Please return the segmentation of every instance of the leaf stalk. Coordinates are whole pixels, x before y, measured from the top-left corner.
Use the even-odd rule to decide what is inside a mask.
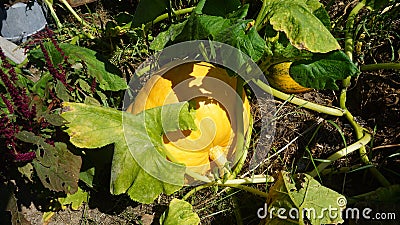
[[[371,71],[385,69],[395,69],[400,70],[400,63],[376,63],[378,64],[373,64],[361,65],[360,68],[361,71]]]
[[[194,7],[189,7],[191,8],[186,8],[177,10],[173,10],[173,14],[177,16],[188,13],[190,13],[196,8]],[[150,21],[149,25],[151,24],[155,24],[160,22],[168,18],[169,18],[169,13],[165,13],[159,16],[151,22]]]
[[[371,135],[369,133],[365,133],[365,135],[360,139],[356,142],[336,152],[327,158],[328,162],[324,162],[319,164],[317,168],[316,168],[311,172],[309,174],[310,176],[315,177],[333,162],[359,149],[359,148],[368,144],[371,139]]]
[[[61,2],[62,3],[63,3],[70,12],[78,21],[79,22],[86,27],[90,26],[76,13],[76,12],[66,0],[60,0]]]
[[[44,0],[45,5],[46,4],[50,11],[50,13],[52,16],[56,24],[57,28],[61,28],[63,27],[62,24],[59,19],[56,13],[55,14],[55,10],[54,10],[52,2],[51,2],[48,0]]]
[[[337,108],[325,106],[304,100],[293,96],[282,92],[275,89],[269,86],[269,85],[258,79],[253,79],[252,81],[265,92],[270,94],[278,98],[289,102],[296,105],[312,110],[317,112],[339,117],[344,115],[344,110]]]
[[[258,14],[255,21],[255,25],[254,25],[257,31],[260,31],[262,29],[263,25],[264,24],[262,24],[266,17],[267,12],[266,9],[267,1],[269,0],[263,0],[262,6],[261,9]]]
[[[248,189],[244,188],[245,184],[263,184],[274,181],[274,179],[272,176],[256,175],[252,178],[232,179],[223,182],[220,180],[204,184],[196,187],[190,190],[182,199],[182,200],[186,200],[192,195],[198,191],[215,185],[220,186],[236,188],[247,191],[250,190],[249,192],[259,195],[259,193],[254,191],[253,188]],[[266,196],[266,193],[262,192],[263,194],[259,196]],[[255,189],[256,190],[260,192],[259,190]]]
[[[349,15],[346,23],[345,36],[345,52],[349,59],[353,61],[353,50],[354,46],[353,33],[355,19],[360,10],[365,6],[365,0],[363,0],[356,5],[352,10]],[[355,121],[353,116],[348,110],[346,106],[347,92],[348,87],[350,87],[351,83],[351,78],[350,76],[345,79],[341,82],[343,87],[340,96],[340,106],[345,112],[345,116],[352,126],[355,131],[356,137],[359,140],[364,138],[367,134],[364,135],[364,128]],[[386,187],[390,185],[389,181],[379,172],[375,166],[371,166],[369,169],[372,174],[382,185]],[[373,165],[368,158],[367,151],[364,144],[359,147],[359,151],[362,162],[367,165]]]

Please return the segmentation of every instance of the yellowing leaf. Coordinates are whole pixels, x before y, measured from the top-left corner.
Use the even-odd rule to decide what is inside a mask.
[[[299,49],[303,49],[315,52],[325,53],[331,51],[340,49],[340,46],[334,37],[324,25],[313,13],[310,9],[305,0],[293,0],[289,1],[271,0],[267,2],[267,15],[265,21],[267,21],[273,26],[274,30],[284,32],[292,44]]]

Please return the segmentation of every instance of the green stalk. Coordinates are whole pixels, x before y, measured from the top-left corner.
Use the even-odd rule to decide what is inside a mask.
[[[51,2],[48,0],[44,0],[44,2],[48,7],[50,11],[50,13],[55,21],[55,22],[57,26],[57,28],[62,28],[62,25],[57,15],[54,10],[52,2]]]
[[[274,182],[274,178],[272,176],[268,176],[260,175],[258,176],[257,176],[250,178],[234,179],[225,181],[224,184],[230,185],[239,184],[241,185],[246,184],[262,184]]]
[[[266,10],[267,1],[269,0],[263,0],[262,7],[258,14],[254,25],[257,31],[261,30],[263,26],[262,24],[265,19],[267,13]]]
[[[208,187],[210,187],[216,184],[212,183],[207,183],[202,185],[201,185],[191,189],[186,195],[182,197],[182,200],[187,201],[188,198],[198,191],[199,191]]]
[[[329,115],[337,116],[339,117],[344,115],[344,110],[343,110],[339,108],[330,107],[321,105],[301,99],[282,92],[275,89],[274,89],[265,83],[258,79],[253,79],[253,82],[263,90],[267,93],[268,93],[280,99],[287,101],[291,103],[311,110]]]
[[[243,153],[234,170],[230,175],[228,179],[235,179],[243,167],[246,159],[247,158],[248,150],[250,146],[251,136],[252,135],[253,119],[250,114],[249,130],[246,136],[246,144],[243,150]]]
[[[365,133],[365,135],[360,139],[356,142],[336,152],[326,159],[330,161],[328,162],[323,162],[319,164],[317,168],[316,168],[311,172],[308,174],[313,177],[315,177],[316,176],[333,162],[351,153],[368,144],[371,139],[371,135],[369,133]]]
[[[241,170],[247,157],[248,150],[252,131],[252,119],[250,114],[249,123],[246,139],[247,137],[246,143],[244,143],[244,134],[243,123],[244,125],[243,117],[243,113],[247,114],[243,106],[245,99],[242,100],[242,96],[247,97],[243,95],[244,86],[244,80],[237,76],[236,92],[240,100],[236,104],[235,111],[237,128],[236,131],[236,142],[235,161],[238,157],[238,154],[242,153],[237,164],[236,165],[234,170],[230,175],[229,173],[228,179],[234,179]],[[232,195],[231,199],[233,204],[234,214],[238,225],[243,225],[242,218],[240,211],[239,202],[236,196]],[[228,189],[227,192],[229,194],[233,194],[233,189]]]
[[[76,12],[70,5],[66,0],[60,0],[61,2],[62,3],[63,3],[70,12],[78,21],[79,22],[83,25],[87,27],[89,27],[89,26]]]
[[[244,103],[245,99],[242,100],[244,85],[244,81],[239,77],[237,78],[236,91],[237,95],[240,100],[236,104],[235,110],[236,120],[236,143],[235,160],[238,159],[238,154],[243,153],[240,157],[239,161],[236,166],[233,173],[229,175],[228,179],[234,179],[238,173],[239,173],[243,166],[244,162],[247,157],[247,153],[248,151],[247,146],[245,146],[244,140],[243,113],[245,110],[243,106],[243,101]],[[252,126],[249,126],[250,131],[252,128]]]
[[[190,196],[196,192],[205,188],[210,187],[215,185],[223,187],[228,187],[235,188],[246,191],[259,196],[267,198],[268,194],[257,189],[240,184],[230,183],[221,183],[220,181],[218,182],[208,183],[194,188],[185,195],[185,196],[181,199],[186,201]]]
[[[229,184],[223,183],[225,184],[219,183],[217,183],[217,186],[228,187],[239,189],[253,194],[262,197],[266,198],[268,197],[268,193],[264,192],[254,188],[247,186],[239,184]]]
[[[207,183],[196,187],[190,190],[182,199],[182,200],[186,200],[192,195],[198,191],[202,190],[202,189],[210,187],[215,185],[219,186],[232,187],[240,187],[239,189],[245,190],[245,188],[243,188],[244,184],[262,184],[274,182],[274,178],[271,176],[256,176],[253,178],[248,178],[227,180],[223,184],[220,180],[218,181]],[[257,194],[259,192],[254,192],[253,188],[247,189],[252,191],[249,192]],[[266,196],[266,193],[262,192],[263,194],[259,196]]]
[[[400,68],[400,63],[376,63],[378,64],[373,64],[361,65],[360,68],[361,71],[369,71],[385,69],[395,69],[399,70]]]
[[[345,51],[346,55],[351,59],[349,60],[353,60],[352,54],[354,46],[353,38],[353,34],[352,32],[354,28],[354,25],[356,17],[358,13],[365,5],[365,0],[359,2],[352,10],[349,15],[346,23],[345,36]]]
[[[174,15],[176,15],[176,16],[188,13],[190,13],[196,8],[194,7],[189,7],[191,8],[187,8],[176,10],[173,11]],[[151,22],[149,22],[146,26],[151,24],[155,24],[164,20],[168,18],[169,18],[169,14],[167,13],[165,13],[159,16]]]
[[[198,179],[196,180],[202,181],[206,183],[212,182],[212,180],[207,177],[190,170],[189,168],[186,168],[185,173],[193,178]],[[179,163],[176,161],[170,160],[173,162]]]
[[[358,13],[365,5],[365,0],[358,3],[352,10],[349,15],[348,19],[346,23],[345,42],[345,52],[349,59],[353,61],[353,53],[352,55],[354,45],[353,36],[352,32],[354,28],[355,19]],[[347,90],[351,83],[351,78],[350,76],[342,81],[343,88],[340,95],[340,106],[345,112],[345,116],[350,123],[353,127],[355,131],[356,137],[359,140],[370,134],[364,134],[364,130],[362,126],[361,126],[355,121],[353,116],[348,110],[346,106]],[[369,168],[369,169],[372,174],[382,185],[386,187],[390,185],[389,181],[376,169],[377,168],[373,166]],[[359,151],[362,162],[367,165],[372,165],[368,157],[365,145],[359,146]]]

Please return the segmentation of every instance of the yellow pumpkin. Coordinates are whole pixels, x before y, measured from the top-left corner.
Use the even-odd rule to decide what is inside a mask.
[[[215,161],[218,166],[225,164],[227,158],[235,152],[235,146],[236,116],[236,103],[238,99],[236,92],[236,88],[237,78],[229,76],[226,70],[205,62],[199,62],[197,63],[187,63],[174,67],[162,75],[153,75],[139,92],[134,102],[128,107],[127,111],[136,114],[146,109],[179,102],[191,100],[195,103],[195,123],[198,129],[193,131],[188,130],[171,132],[164,134],[163,139],[164,145],[171,161],[183,163],[193,171],[205,175],[210,169],[210,162]],[[244,91],[241,101],[244,111],[243,113],[244,129],[245,134],[249,128],[250,106]]]
[[[263,71],[264,72],[268,81],[271,86],[283,92],[288,93],[302,93],[307,92],[312,90],[313,89],[309,88],[303,86],[298,83],[290,76],[289,71],[290,66],[292,62],[284,62],[272,66]]]

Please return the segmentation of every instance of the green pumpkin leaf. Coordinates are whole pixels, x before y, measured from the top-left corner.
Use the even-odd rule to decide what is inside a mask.
[[[252,27],[246,30],[247,25],[252,21],[248,20],[241,23],[237,23],[223,30],[214,36],[215,41],[223,42],[230,45],[235,47],[250,57],[254,61],[260,60],[264,53],[265,49],[265,42],[258,33],[256,29]],[[235,55],[230,57],[236,57]]]
[[[160,219],[160,224],[163,225],[173,225],[180,224],[191,225],[195,225],[200,224],[200,219],[198,215],[194,212],[193,213],[193,209],[192,205],[185,201],[174,198],[170,203],[167,211],[163,213],[163,214]]]
[[[63,104],[64,111],[61,115],[68,123],[65,125],[69,128],[65,131],[69,134],[71,143],[80,148],[99,148],[118,141],[123,137],[122,122],[122,112],[114,109],[97,106],[67,102]]]
[[[55,191],[62,191],[66,193],[75,193],[78,189],[79,172],[81,167],[82,162],[81,157],[73,154],[67,149],[66,143],[56,142],[54,147],[46,142],[43,138],[35,135],[34,133],[26,131],[21,131],[16,136],[19,140],[37,145],[38,149],[36,152],[36,157],[33,161],[33,165],[39,178],[45,187]]]
[[[82,79],[78,79],[77,82],[77,83],[82,90],[87,93],[91,93],[92,92],[92,88],[88,83],[88,82]]]
[[[66,131],[70,136],[70,141],[78,147],[85,148],[97,148],[114,143],[115,147],[112,163],[110,189],[113,194],[127,193],[134,200],[144,203],[151,203],[161,193],[171,194],[179,189],[183,186],[185,170],[184,166],[179,164],[173,163],[167,160],[163,150],[162,134],[168,131],[196,129],[193,112],[189,111],[189,104],[184,102],[150,109],[136,115],[119,111],[115,109],[77,103],[64,103],[64,113],[61,114],[68,122]]]
[[[228,44],[239,49],[250,57],[255,61],[258,61],[262,56],[266,48],[265,42],[252,25],[251,26],[252,20],[244,20],[236,18],[238,17],[242,17],[247,14],[248,4],[239,9],[237,13],[234,12],[230,14],[228,18],[206,15],[194,12],[191,15],[187,20],[179,24],[173,25],[166,31],[159,34],[155,39],[151,46],[152,49],[157,50],[161,50],[168,44],[193,40],[204,40],[211,39],[211,40]]]
[[[318,89],[327,89],[338,90],[339,88],[336,83],[337,80],[342,80],[349,76],[355,76],[359,74],[359,70],[345,54],[344,52],[340,51],[335,51],[325,54],[314,54],[311,59],[301,60],[293,62],[290,68],[289,72],[292,78],[297,82],[303,86]]]
[[[54,45],[50,42],[44,42],[43,45],[44,49],[48,52],[50,61],[55,65],[55,67],[63,61],[63,58],[60,52],[58,52]],[[35,48],[37,49],[33,49],[28,52],[28,58],[30,62],[34,62],[38,67],[44,67],[46,62],[46,60],[42,51],[41,48]]]
[[[283,1],[277,0],[267,1],[267,13],[265,21],[272,25],[274,30],[284,32],[290,41],[296,48],[316,52],[324,53],[340,49],[340,46],[334,37],[324,25],[313,13],[310,7],[314,8],[315,4],[306,5],[308,1],[302,0]]]
[[[340,211],[345,208],[346,201],[345,197],[332,190],[321,185],[317,181],[307,174],[297,174],[293,176],[289,173],[284,171],[280,171],[278,179],[269,192],[267,200],[267,205],[266,224],[304,224],[304,218],[306,218],[313,224],[337,224],[343,222]],[[281,219],[276,213],[282,208],[285,210],[282,215],[280,212]],[[282,216],[286,216],[288,220],[281,220]],[[333,210],[334,207],[337,211]],[[333,209],[330,211],[327,209]]]

